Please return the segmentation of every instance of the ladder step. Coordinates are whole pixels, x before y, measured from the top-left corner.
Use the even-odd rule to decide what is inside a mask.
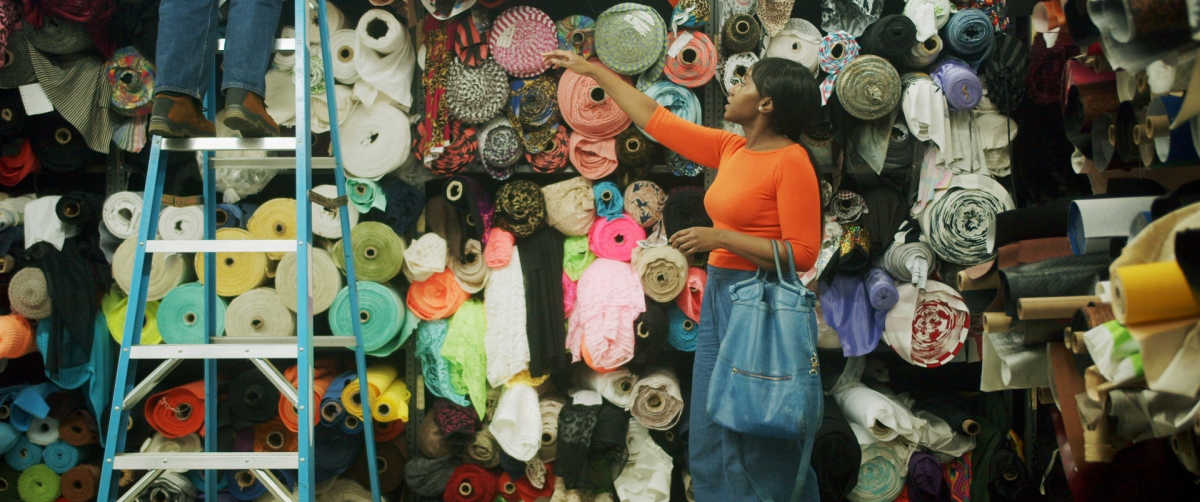
[[[276,51],[295,51],[295,38],[280,38],[275,40],[274,49]],[[226,38],[219,38],[217,48],[218,52],[222,52],[225,50]]]
[[[264,169],[292,170],[296,169],[296,158],[292,156],[245,158],[225,158],[215,157],[210,160],[210,165],[214,168],[238,168],[243,169],[247,168]],[[311,169],[331,170],[336,167],[335,159],[331,157],[311,157]]]
[[[201,253],[212,252],[216,253],[267,252],[290,253],[296,251],[298,241],[277,239],[267,240],[240,240],[230,239],[228,240],[152,240],[146,241],[146,251],[150,253]]]
[[[162,149],[166,151],[213,151],[236,150],[261,150],[292,151],[296,149],[296,137],[276,137],[254,138],[226,137],[196,137],[194,138],[163,138]]]
[[[112,461],[114,469],[123,470],[146,470],[169,469],[194,470],[289,469],[296,470],[299,465],[299,455],[295,452],[275,452],[253,453],[227,452],[167,452],[165,453],[130,453],[117,455]]]
[[[263,343],[259,337],[216,337],[222,342],[210,344],[174,344],[138,345],[130,348],[130,358],[146,360],[187,359],[295,359],[299,353],[295,337],[287,337],[286,343]],[[353,348],[355,344],[353,336],[313,336],[313,347],[320,348],[328,347]],[[258,343],[252,343],[244,340],[254,340]]]

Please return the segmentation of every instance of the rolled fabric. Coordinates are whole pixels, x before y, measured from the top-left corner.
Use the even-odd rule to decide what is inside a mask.
[[[910,243],[895,243],[890,246],[884,255],[882,264],[886,271],[901,282],[909,282],[916,281],[920,277],[927,277],[932,267],[936,262],[932,248],[924,242],[912,242]]]
[[[27,140],[21,140],[19,149],[11,155],[0,156],[0,185],[9,186],[15,186],[31,174],[40,169],[40,163],[35,155],[31,141]],[[11,113],[11,108],[5,108],[0,113]],[[0,116],[0,121],[3,121],[3,116]]]
[[[916,33],[917,29],[912,20],[903,15],[894,14],[881,17],[878,21],[871,24],[858,38],[862,53],[876,55],[884,58],[895,66],[901,66],[914,45],[917,45]]]
[[[249,368],[239,373],[230,386],[231,391],[228,397],[230,408],[230,414],[235,420],[250,423],[256,423],[268,421],[276,416],[275,405],[279,398],[279,392],[257,368]]]
[[[42,462],[43,454],[43,447],[32,443],[27,437],[21,436],[9,451],[4,454],[4,459],[8,466],[15,470],[22,471],[26,470],[33,466]]]
[[[595,218],[595,200],[593,194],[593,183],[580,175],[566,180],[547,185],[541,188],[546,205],[546,220],[549,225],[567,236],[586,236]]]
[[[527,78],[537,76],[549,68],[541,55],[558,47],[557,31],[554,22],[543,10],[530,6],[516,6],[503,11],[493,22],[489,33],[488,44],[494,59],[511,75],[521,78]]]
[[[904,489],[905,470],[908,464],[900,459],[894,448],[878,442],[873,442],[863,447],[861,454],[862,462],[857,477],[857,482],[847,497],[848,500],[867,502],[893,500]]]
[[[60,439],[74,446],[86,446],[98,443],[99,438],[97,428],[97,423],[93,415],[87,409],[79,409],[70,413],[60,421],[59,428]],[[0,452],[7,449],[0,446]]]
[[[566,70],[559,81],[557,97],[563,120],[569,125],[574,132],[587,138],[596,140],[612,138],[633,123],[631,119],[594,79]]]
[[[479,240],[481,244],[486,244],[488,232],[493,226],[495,207],[490,193],[476,178],[468,176],[456,176],[446,183],[445,190],[445,199],[456,211],[464,237],[462,254],[465,254],[465,239],[472,239]]]
[[[440,354],[448,363],[451,385],[460,393],[468,396],[478,418],[486,415],[487,380],[485,332],[486,317],[482,302],[471,300],[462,303],[450,319],[447,328],[447,334]]]
[[[208,343],[207,336],[204,301],[205,289],[203,285],[196,282],[181,285],[171,290],[162,301],[155,316],[164,342],[171,344],[197,344]],[[214,336],[220,336],[225,332],[226,303],[217,297],[214,304],[215,318],[212,332]]]
[[[447,257],[449,252],[446,240],[442,236],[431,232],[423,235],[414,241],[408,249],[403,251],[404,258],[403,265],[403,271],[406,277],[412,282],[418,282],[426,280],[434,274],[445,270],[447,263]]]
[[[1174,260],[1168,260],[1115,267],[1115,273],[1112,278],[1113,298],[1112,307],[1115,318],[1127,325],[1137,325],[1193,317],[1200,314],[1200,304],[1190,292],[1186,277],[1178,262]]]
[[[469,299],[470,295],[459,286],[452,272],[448,270],[444,270],[421,282],[413,283],[408,289],[406,303],[411,311],[420,318],[427,321],[448,318],[452,315]]]
[[[862,120],[873,120],[881,118],[892,112],[899,105],[901,90],[899,74],[891,64],[878,56],[862,55],[845,65],[838,76],[836,87],[839,101],[848,114]]]
[[[989,227],[995,223],[995,215],[1015,208],[1014,203],[1005,188],[992,178],[981,175],[957,175],[948,190],[940,191],[920,215],[920,223],[931,247],[940,258],[962,265],[974,265],[992,258],[987,239]]]
[[[569,237],[564,240],[563,267],[564,273],[571,281],[578,281],[588,266],[592,264],[596,258],[589,248],[588,241],[585,237],[579,236],[577,237]]]
[[[663,211],[667,200],[667,194],[659,185],[651,181],[639,180],[631,183],[626,187],[624,199],[624,210],[641,225],[646,228],[653,227],[662,220]]]
[[[608,181],[593,184],[593,189],[595,196],[595,204],[597,216],[602,217],[608,220],[612,220],[621,217],[624,213],[624,202],[622,194],[616,184]]]
[[[488,243],[485,249],[484,256],[485,261],[489,268],[495,269],[502,268],[508,264],[515,248],[515,238],[512,233],[500,228],[496,227],[489,231]]]
[[[559,116],[556,85],[556,79],[550,75],[542,75],[536,78],[514,80],[510,82],[510,96],[508,116],[514,127],[520,130],[526,151],[532,153],[539,153],[544,149],[548,140],[555,135]]]
[[[872,308],[879,310],[890,310],[898,301],[898,292],[894,281],[890,275],[882,269],[878,268],[872,268],[867,274],[865,282],[868,297]]]
[[[497,487],[497,475],[477,465],[471,464],[464,464],[454,469],[445,487],[442,500],[454,502],[489,502],[496,499]]]
[[[177,438],[167,438],[161,432],[156,432],[153,436],[146,439],[138,450],[143,453],[163,453],[196,452],[203,451],[203,447],[202,442],[198,434],[190,434]],[[172,469],[167,472],[183,473],[186,470],[174,470]]]
[[[1111,240],[1129,236],[1129,222],[1138,214],[1151,208],[1154,199],[1151,195],[1140,197],[1123,197],[1073,200],[1068,211],[1069,217],[1067,232],[1072,250],[1077,256],[1100,251],[1108,251]]]
[[[941,37],[936,34],[922,42],[914,45],[902,60],[901,66],[907,69],[918,70],[923,70],[934,64],[944,47]]]
[[[661,369],[652,372],[640,378],[635,385],[633,390],[634,400],[630,410],[633,417],[649,430],[668,430],[674,427],[682,414],[684,405],[678,379],[671,370]]]
[[[594,19],[583,15],[570,15],[556,22],[556,27],[559,49],[572,51],[586,59],[590,58],[595,54],[594,37],[594,29],[595,23]]]
[[[365,178],[377,179],[399,168],[408,159],[411,142],[411,132],[409,127],[395,127],[396,124],[408,124],[409,120],[405,113],[385,101],[376,101],[373,105],[357,107],[344,121],[339,128],[344,167],[348,175]]]
[[[230,302],[226,315],[225,326],[227,331],[226,336],[273,337],[295,336],[295,322],[294,315],[284,304],[274,288],[260,287],[239,295]]]
[[[633,357],[634,341],[633,324],[636,317],[646,310],[645,298],[636,274],[630,265],[614,260],[601,258],[596,260],[584,273],[579,282],[577,304],[570,317],[566,344],[576,362],[585,358],[589,366],[600,371],[612,370],[628,362]]]
[[[403,379],[398,379],[386,388],[380,396],[379,401],[372,409],[372,415],[375,420],[382,423],[393,422],[407,422],[409,418],[409,410],[408,403],[412,396],[406,384]]]
[[[466,453],[468,462],[472,462],[489,469],[493,469],[499,466],[500,458],[499,452],[500,448],[492,435],[486,427],[477,432],[473,442],[467,446]]]
[[[843,31],[835,31],[824,36],[818,49],[819,67],[828,75],[819,86],[823,106],[828,100],[833,93],[839,76],[851,62],[859,56],[861,49],[858,43],[852,35]]]
[[[395,366],[387,364],[375,364],[367,367],[367,383],[368,395],[372,409],[383,393],[401,375]],[[344,386],[341,395],[341,403],[347,413],[361,419],[363,415],[363,405],[361,399],[361,388],[363,384],[358,378],[354,378]]]
[[[666,346],[669,333],[668,318],[662,306],[652,303],[648,303],[644,312],[636,318],[634,323],[635,343],[635,352],[631,364],[643,366],[656,361]]]
[[[630,2],[626,2],[609,7],[596,18],[595,35],[596,54],[605,65],[617,72],[626,75],[635,75],[643,72],[650,68],[659,60],[666,42],[666,24],[658,12],[651,7]]]
[[[244,224],[245,216],[241,209],[236,204],[218,204],[215,213],[215,221],[217,228],[240,227]],[[327,191],[321,190],[322,195],[328,195]]]
[[[672,82],[690,88],[700,87],[709,82],[715,74],[719,54],[715,46],[709,37],[701,31],[684,31],[668,34],[668,46],[666,64],[663,72]]]
[[[903,359],[914,365],[926,367],[937,367],[945,364],[957,354],[965,342],[970,326],[970,315],[962,296],[952,288],[942,283],[930,279],[923,290],[909,284],[903,284],[897,287],[899,300],[886,317],[883,339]]]
[[[642,177],[656,160],[659,146],[636,127],[631,127],[619,134],[615,139],[619,165],[627,168],[638,177]]]
[[[255,239],[274,240],[291,240],[296,238],[296,200],[289,198],[277,198],[269,200],[258,207],[250,217],[247,223],[246,229]],[[265,254],[270,260],[280,260],[285,253],[279,252],[273,252]]]
[[[965,63],[957,59],[949,58],[942,61],[930,75],[946,96],[947,103],[955,110],[969,110],[977,106],[982,98],[983,86],[975,72]]]
[[[202,206],[195,205],[183,207],[166,206],[162,208],[158,225],[158,233],[164,240],[198,240],[203,238],[204,211]]]
[[[675,299],[687,287],[688,265],[686,257],[676,249],[668,245],[655,245],[653,246],[639,246],[632,251],[631,260],[633,266],[640,279],[645,295],[655,301],[661,303],[669,302]]]
[[[332,71],[337,82],[345,84],[353,84],[358,81],[359,77],[355,62],[357,46],[357,39],[356,30],[347,28],[330,30],[330,46],[333,57],[332,66]]]
[[[589,138],[580,134],[572,133],[569,140],[568,151],[570,162],[583,177],[593,180],[599,179],[609,175],[617,168],[618,164],[616,153],[616,143],[612,138],[599,140]]]
[[[52,301],[48,292],[47,280],[42,270],[36,267],[26,267],[19,270],[11,277],[8,287],[8,295],[10,306],[14,312],[28,319],[38,320],[50,317],[52,310]]]
[[[139,193],[124,191],[114,193],[106,198],[102,210],[102,220],[106,229],[114,236],[122,240],[131,238],[136,236],[141,217],[142,197]]]
[[[275,419],[253,425],[253,451],[258,452],[281,452],[296,451],[297,443],[297,435],[285,427],[278,419]]]
[[[692,267],[687,270],[686,286],[684,291],[676,299],[676,304],[679,308],[687,317],[696,322],[699,322],[702,303],[707,280],[707,273],[704,268],[696,267]]]
[[[698,328],[697,321],[690,318],[676,305],[667,306],[668,333],[667,340],[670,345],[677,350],[684,352],[695,352],[698,333]]]
[[[56,473],[61,475],[73,468],[94,451],[85,451],[59,440],[46,446],[43,459],[45,464],[49,467]]]
[[[202,380],[173,388],[151,395],[146,402],[144,409],[145,420],[149,425],[168,439],[180,438],[200,431],[204,421],[204,384]]]
[[[188,272],[183,255],[176,254],[154,253],[151,258],[151,267],[147,291],[147,301],[154,301],[161,300],[171,289],[184,282],[187,277]],[[137,249],[137,243],[135,238],[129,238],[122,242],[114,253],[112,260],[112,276],[115,282],[125,294],[129,293],[132,279],[134,260]]]
[[[360,321],[364,350],[371,351],[377,350],[386,345],[399,333],[405,321],[406,311],[402,309],[403,301],[397,292],[387,285],[361,280],[357,282],[360,312],[356,316],[350,311],[348,286],[343,288],[338,294],[331,305],[328,316],[330,327],[333,334],[342,336],[353,335],[353,322]]]
[[[342,275],[338,272],[338,267],[330,253],[318,247],[314,247],[310,253],[312,266],[310,279],[311,295],[310,308],[314,315],[324,312],[331,306],[337,294],[343,286]],[[290,253],[282,258],[276,268],[274,288],[284,306],[295,313],[297,306],[298,271],[296,254]]]
[[[18,479],[18,490],[21,500],[27,502],[53,502],[59,498],[61,483],[60,476],[45,464],[37,464],[23,471]]]
[[[335,377],[327,388],[320,404],[320,425],[336,427],[346,422],[347,413],[341,400],[344,395],[345,388],[357,378],[357,371],[348,371]]]
[[[537,457],[544,462],[553,462],[557,455],[557,445],[558,417],[565,404],[561,397],[543,397],[539,402],[539,410],[541,418],[541,444]]]
[[[395,177],[390,177],[382,180],[379,185],[388,204],[385,210],[370,210],[360,218],[365,221],[377,221],[385,223],[399,235],[406,235],[413,228],[426,204],[425,192]]]
[[[676,115],[695,124],[702,124],[702,107],[699,99],[694,92],[686,87],[667,81],[658,81],[648,87],[644,92],[662,106]],[[647,137],[657,142],[644,128],[639,127],[640,131]]]
[[[995,30],[988,15],[979,9],[970,8],[960,10],[952,14],[940,33],[946,48],[949,52],[961,58],[975,68],[990,55],[995,43]]]
[[[536,153],[525,152],[525,158],[535,172],[543,174],[557,172],[567,166],[569,158],[569,135],[568,130],[565,126],[557,125],[555,134],[547,147]]]
[[[356,278],[363,281],[386,282],[398,275],[406,264],[405,259],[411,250],[406,249],[403,241],[387,224],[371,221],[364,221],[354,226],[351,231]],[[344,268],[344,252],[342,247],[345,240],[339,240],[329,253],[340,268]],[[443,245],[443,259],[445,253]]]
[[[512,233],[519,238],[524,238],[530,236],[545,224],[547,217],[547,210],[546,201],[540,187],[534,182],[527,180],[517,180],[504,183],[496,193],[496,225]]]
[[[497,117],[483,126],[479,134],[479,151],[480,159],[486,172],[497,180],[504,180],[511,176],[514,166],[525,152],[518,132],[505,117]]]
[[[101,299],[101,307],[110,335],[119,344],[123,337],[125,316],[127,312],[128,298],[119,294],[113,289]],[[140,344],[149,345],[162,343],[162,338],[157,323],[157,312],[160,302],[152,301],[146,303],[144,314],[143,328],[140,337]]]
[[[317,368],[313,373],[313,380],[312,384],[313,394],[311,403],[320,403],[326,390],[331,383],[335,375],[330,371],[324,368]],[[287,429],[294,432],[298,432],[298,417],[296,409],[288,398],[281,395],[277,407],[279,417]],[[291,366],[284,372],[284,376],[290,381],[293,386],[297,385],[298,372],[295,366]],[[313,423],[319,421],[319,407],[312,407]],[[346,461],[347,467],[350,462]]]
[[[256,252],[241,252],[237,253],[217,253],[216,260],[217,294],[221,296],[236,296],[252,289],[266,281],[268,270],[268,259],[266,253]],[[235,228],[223,228],[217,230],[216,235],[217,240],[251,240],[255,238],[246,230]],[[194,267],[196,275],[202,283],[204,276],[204,258],[202,253],[197,253],[194,258]]]
[[[60,480],[60,488],[62,496],[70,502],[86,502],[96,497],[101,472],[99,466],[88,464],[77,466],[63,474]]]
[[[762,39],[762,28],[758,21],[750,13],[736,13],[726,20],[721,31],[721,37],[722,50],[727,54],[732,54],[753,51]],[[772,44],[776,41],[776,37],[771,37]]]
[[[489,384],[498,387],[523,370],[528,369],[530,360],[530,351],[527,335],[527,325],[526,294],[520,259],[520,248],[513,250],[511,260],[493,273],[487,285],[484,302],[487,319],[484,343],[487,354],[487,368]]]
[[[27,319],[17,314],[0,316],[0,358],[9,359],[15,359],[36,351],[37,347],[33,328]]]
[[[57,419],[53,417],[48,416],[44,418],[33,418],[26,433],[26,434],[32,444],[45,447],[59,440],[59,423]]]
[[[614,405],[623,409],[628,409],[632,406],[634,397],[634,387],[638,377],[626,368],[619,368],[611,372],[601,373],[582,367],[577,369],[576,376],[577,383],[580,387],[596,391],[605,399]]]
[[[629,262],[638,242],[646,238],[645,230],[629,216],[622,216],[616,219],[608,220],[598,217],[594,222],[588,236],[589,247],[596,256],[622,262]]]
[[[444,98],[451,114],[455,118],[469,124],[478,124],[486,122],[497,116],[503,109],[507,101],[508,79],[504,69],[493,60],[486,60],[477,67],[469,67],[456,59],[450,63],[447,73]]]
[[[388,9],[368,9],[359,19],[355,28],[357,45],[354,56],[355,68],[360,78],[355,87],[368,85],[373,91],[382,93],[405,108],[412,106],[411,85],[413,78],[413,64],[416,54],[405,27]],[[385,100],[362,101],[372,108],[381,103],[387,104]],[[408,147],[407,141],[401,144],[393,144],[392,148],[398,151]],[[394,128],[408,132],[408,127]],[[408,152],[404,149],[402,157],[406,157]]]
[[[668,194],[668,199],[664,211],[663,220],[667,235],[672,235],[682,229],[698,226],[712,226],[712,222],[704,208],[704,190],[698,187],[683,186],[672,189]]]
[[[331,239],[338,239],[342,238],[340,219],[342,208],[328,209],[313,202],[312,207],[312,227],[314,235]],[[337,198],[337,186],[326,184],[314,187],[313,192],[326,198],[333,199]],[[352,229],[357,224],[359,217],[359,211],[347,211],[349,222]],[[346,194],[351,195],[354,191],[348,190]],[[227,226],[239,226],[235,223]]]
[[[724,89],[727,94],[732,93],[734,88],[743,82],[750,68],[760,60],[759,56],[753,53],[747,52],[729,55],[724,62],[721,77],[721,82]]]
[[[348,177],[346,181],[346,192],[348,200],[351,206],[355,208],[357,213],[365,213],[373,209],[385,210],[387,205],[387,198],[378,182],[368,179]]]
[[[484,259],[482,244],[477,240],[471,239],[467,241],[462,259],[448,259],[449,267],[460,287],[469,294],[479,293],[487,285],[491,272]]]

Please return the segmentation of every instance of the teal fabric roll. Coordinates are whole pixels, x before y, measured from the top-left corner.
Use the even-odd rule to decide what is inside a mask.
[[[357,281],[359,305],[359,313],[352,315],[350,311],[349,286],[344,287],[335,298],[328,315],[330,328],[334,335],[349,336],[354,335],[352,322],[356,321],[361,322],[364,351],[371,352],[379,351],[395,341],[404,324],[407,312],[404,308],[405,301],[395,290],[385,285],[368,281]]]
[[[6,454],[12,447],[16,445],[20,436],[19,432],[8,422],[0,422],[0,455]]]
[[[49,380],[62,389],[76,389],[84,385],[91,378],[91,368],[87,363],[72,367],[61,367],[56,371],[52,371],[47,368],[45,374]],[[45,364],[49,341],[51,334],[51,318],[41,320],[37,323],[36,338],[36,344]]]
[[[206,344],[206,333],[204,321],[204,286],[197,281],[178,286],[170,290],[160,303],[157,318],[159,329],[166,344]],[[225,315],[227,306],[222,299],[218,298],[215,305],[215,327],[214,334],[218,336],[224,332]]]
[[[97,420],[97,431],[106,431],[105,425],[108,415],[108,408],[111,404],[115,378],[115,369],[117,358],[117,346],[107,330],[107,321],[102,309],[96,317],[96,327],[94,331],[90,366],[92,370],[92,377],[87,386],[87,406],[92,415]],[[102,447],[105,440],[104,434],[99,434],[99,442]]]
[[[22,436],[13,447],[4,456],[5,462],[13,469],[19,471],[23,471],[42,462],[43,456],[43,448],[30,442],[26,437]]]
[[[77,465],[81,458],[81,452],[79,448],[66,443],[61,439],[43,448],[43,462],[55,472],[60,475],[65,473]]]
[[[448,333],[448,321],[444,320],[421,322],[417,330],[416,357],[420,360],[426,387],[434,395],[447,399],[460,406],[471,406],[466,396],[457,392],[451,382],[449,363],[441,354],[442,348]]]
[[[406,307],[404,307],[405,315],[403,324],[398,335],[377,350],[366,351],[368,355],[376,357],[385,357],[389,356],[401,347],[411,336],[417,329],[420,319]]]

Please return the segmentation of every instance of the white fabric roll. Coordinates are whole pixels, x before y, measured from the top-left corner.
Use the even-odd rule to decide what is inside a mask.
[[[327,16],[327,25],[330,33],[345,28],[347,23],[344,13],[332,2],[324,2],[326,6]],[[319,10],[311,7],[308,11],[308,41],[310,45],[319,46],[320,40],[320,35],[318,21]]]
[[[524,282],[518,248],[514,247],[511,260],[508,265],[492,272],[485,290],[484,304],[486,316],[485,350],[487,357],[487,372],[489,384],[494,387],[498,387],[523,370],[528,369],[530,354],[526,331],[526,308]]]
[[[45,446],[55,442],[59,439],[59,421],[51,416],[44,418],[34,418],[30,423],[29,429],[26,434],[29,441],[36,445]]]
[[[530,385],[516,384],[508,387],[499,398],[492,421],[488,429],[504,452],[522,462],[530,461],[538,452],[541,445],[542,425],[537,392]]]
[[[382,9],[371,9],[362,15],[356,27],[357,44],[354,59],[355,66],[360,79],[359,85],[365,82],[407,109],[412,106],[411,86],[414,72],[415,52],[405,28],[390,11]],[[368,27],[378,22],[383,22],[387,30],[377,38],[368,33]],[[373,103],[363,101],[369,105]]]
[[[927,425],[926,421],[913,415],[911,410],[896,402],[887,396],[860,383],[842,389],[834,394],[835,399],[845,414],[848,421],[858,425],[867,431],[877,440],[883,442],[903,437],[912,442],[919,442],[919,429]]]
[[[274,68],[267,71],[265,75],[265,87],[264,104],[269,115],[281,126],[294,126],[295,114],[295,95],[290,64],[286,70]]]
[[[412,283],[425,281],[435,274],[444,271],[447,265],[448,246],[444,238],[437,234],[431,232],[425,234],[413,241],[404,252],[403,272],[406,277]]]
[[[345,170],[352,176],[376,180],[402,166],[410,155],[411,135],[409,119],[402,111],[384,102],[377,102],[373,105],[357,107],[340,126],[340,142]]]
[[[272,66],[277,69],[289,71],[294,67],[295,61],[294,51],[276,51],[273,59]],[[291,26],[285,26],[281,29],[280,38],[293,39],[295,35],[295,29]]]
[[[329,252],[315,246],[310,255],[312,263],[312,273],[310,277],[311,291],[311,305],[314,314],[320,314],[329,308],[343,285],[342,276]],[[283,305],[294,313],[297,307],[297,259],[295,253],[287,253],[281,260],[276,268],[275,283],[275,289]]]
[[[35,199],[32,193],[18,197],[10,197],[0,200],[0,230],[6,229],[10,227],[22,224],[24,217],[24,211],[27,204]]]
[[[187,278],[191,268],[183,255],[177,254],[153,253],[151,260],[151,268],[148,285],[147,300],[152,301],[160,300],[173,288],[184,282]],[[122,242],[113,255],[111,271],[113,279],[126,295],[129,294],[134,266],[134,261],[137,248],[136,238],[129,238]]]
[[[79,229],[74,225],[63,223],[56,214],[56,205],[62,196],[49,196],[37,198],[24,205],[24,240],[26,249],[40,242],[48,242],[61,252],[65,239],[79,234]]]
[[[666,502],[670,500],[670,494],[673,464],[672,457],[661,448],[651,437],[648,430],[632,417],[629,422],[627,433],[628,456],[619,476],[614,481],[614,487],[620,500],[634,500],[650,502]]]
[[[102,219],[104,226],[113,236],[123,240],[136,236],[141,217],[142,199],[141,193],[122,191],[110,195],[105,201],[102,207]]]
[[[227,309],[225,325],[227,336],[285,337],[295,335],[295,322],[293,313],[285,306],[274,288],[264,288],[260,287],[239,295],[231,301]]]
[[[597,372],[585,366],[577,370],[577,375],[578,384],[585,388],[589,388],[598,392],[609,402],[624,409],[629,409],[634,399],[633,389],[638,377],[628,369],[623,367],[610,372],[602,373]]]
[[[322,206],[312,203],[312,222],[313,234],[330,239],[342,239],[342,232],[340,218],[341,207],[333,210],[326,209]],[[313,192],[331,199],[337,197],[337,186],[329,184],[314,187]],[[358,221],[358,211],[347,211],[350,226],[353,227]]]
[[[323,93],[311,95],[310,115],[312,131],[317,134],[328,132],[330,128],[330,119],[328,111],[328,95]],[[335,85],[335,92],[337,99],[337,112],[339,125],[345,124],[347,119],[357,107],[357,103],[353,97],[353,90],[349,85]]]
[[[355,58],[357,42],[356,30],[350,29],[341,29],[331,33],[331,55],[333,59],[333,73],[336,81],[345,84],[353,84],[360,78],[355,63]]]
[[[199,205],[181,207],[167,206],[162,208],[159,219],[158,231],[161,238],[167,240],[198,240],[203,239],[204,221],[204,214],[203,207]]]
[[[778,57],[791,60],[801,64],[816,78],[818,74],[820,59],[818,55],[818,49],[822,42],[822,36],[820,30],[809,21],[799,18],[790,18],[782,30],[766,42],[765,57]]]
[[[203,451],[203,447],[200,437],[196,434],[190,434],[180,438],[170,439],[165,437],[160,433],[156,432],[154,436],[145,440],[141,446],[139,451],[143,453],[166,453],[189,452],[198,452]],[[179,473],[186,472],[186,469],[178,469],[174,470],[168,469],[167,472],[172,472]]]

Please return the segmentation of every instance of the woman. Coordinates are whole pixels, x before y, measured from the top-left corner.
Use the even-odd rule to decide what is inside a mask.
[[[717,176],[705,195],[705,207],[715,226],[686,228],[669,237],[671,245],[688,254],[709,252],[708,279],[703,301],[693,375],[689,431],[689,464],[696,501],[764,500],[769,501],[818,500],[815,474],[802,454],[802,442],[738,434],[712,422],[705,410],[709,382],[731,310],[730,285],[752,277],[758,267],[774,270],[772,239],[792,245],[798,271],[814,266],[822,235],[819,185],[807,152],[796,140],[820,117],[819,93],[813,75],[800,64],[780,58],[766,58],[756,63],[730,92],[723,117],[744,127],[745,137],[682,120],[600,64],[589,62],[570,52],[558,50],[544,55],[548,63],[593,78],[635,122],[668,148],[701,165],[717,168]],[[821,417],[821,403],[804,403],[805,415],[816,419],[807,441],[811,441]],[[813,354],[796,354],[807,359]]]

